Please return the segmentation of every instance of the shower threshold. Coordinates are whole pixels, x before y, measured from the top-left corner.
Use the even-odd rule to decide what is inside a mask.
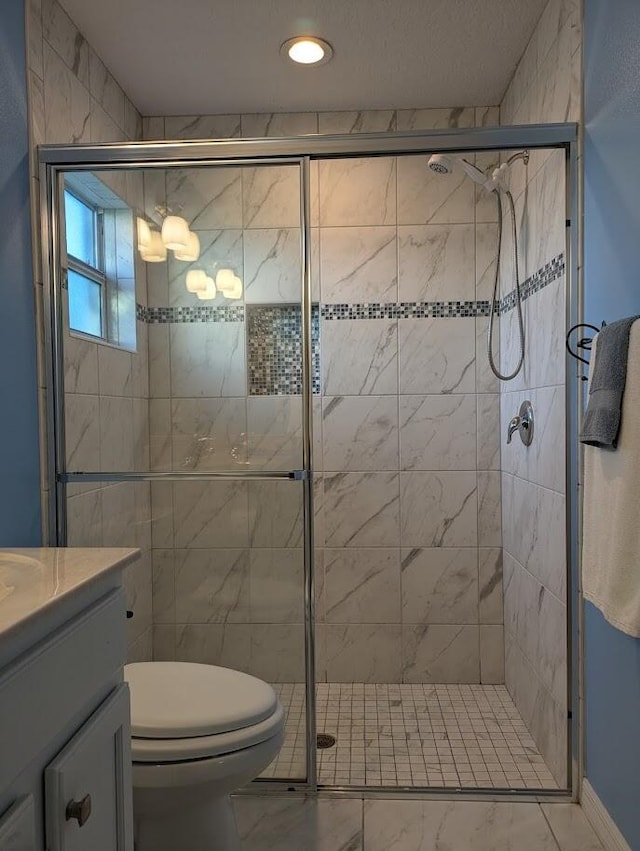
[[[317,749],[318,783],[323,786],[398,786],[521,789],[557,789],[558,785],[544,761],[504,685],[318,683],[317,688],[317,731],[336,738],[335,746]],[[286,712],[285,742],[278,757],[260,777],[273,779],[304,778],[306,736],[305,713],[305,688],[303,683],[273,684]]]

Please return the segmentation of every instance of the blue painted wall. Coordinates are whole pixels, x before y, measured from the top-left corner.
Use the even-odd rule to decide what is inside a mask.
[[[594,324],[632,314],[640,314],[640,2],[636,0],[585,0],[585,267],[585,318]],[[586,775],[634,851],[640,851],[640,643],[611,627],[594,607],[587,603],[585,629],[586,694]],[[638,576],[640,582],[640,557],[638,553]]]
[[[24,0],[2,0],[0,7],[0,546],[38,546],[41,540],[35,324],[30,231],[28,138],[24,11]]]

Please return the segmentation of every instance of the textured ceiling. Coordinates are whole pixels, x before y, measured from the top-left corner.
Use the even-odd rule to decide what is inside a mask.
[[[143,114],[187,114],[396,108],[498,104],[543,8],[546,0],[62,0],[62,4]],[[336,52],[331,62],[318,68],[292,66],[279,56],[279,46],[285,39],[300,34],[312,34],[328,39]]]

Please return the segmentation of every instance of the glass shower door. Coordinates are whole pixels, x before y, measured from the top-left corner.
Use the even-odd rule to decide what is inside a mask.
[[[272,683],[287,712],[283,750],[262,778],[303,783],[307,780],[307,700],[305,593],[305,498],[310,460],[304,453],[303,318],[302,303],[304,260],[300,162],[177,166],[155,169],[72,171],[65,175],[63,205],[68,232],[59,249],[67,284],[60,289],[58,401],[65,427],[56,470],[65,513],[68,545],[139,546],[143,557],[127,576],[131,658],[198,662],[237,668]],[[71,215],[82,202],[95,218],[96,272],[74,263],[71,251],[78,229]],[[189,230],[183,245],[171,246],[169,228]],[[72,293],[72,271],[88,278],[84,295],[76,279]]]

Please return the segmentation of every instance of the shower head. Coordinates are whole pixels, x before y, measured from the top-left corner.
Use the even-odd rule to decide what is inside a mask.
[[[476,183],[483,186],[489,191],[494,191],[496,188],[495,182],[484,174],[481,170],[461,157],[452,156],[447,154],[433,154],[429,159],[428,164],[429,168],[437,174],[452,174],[455,165],[459,165],[470,178]]]

